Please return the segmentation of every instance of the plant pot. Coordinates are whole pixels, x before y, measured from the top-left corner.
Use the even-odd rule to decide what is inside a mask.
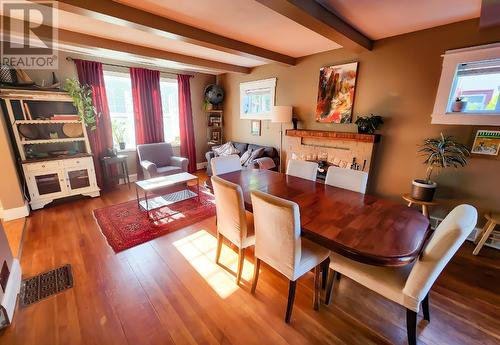
[[[126,143],[122,142],[118,144],[120,145],[119,146],[120,150],[124,150],[126,146]]]
[[[358,133],[361,134],[372,134],[372,132],[370,128],[366,126],[358,126]]]
[[[456,101],[452,103],[452,111],[455,112],[462,112],[465,108],[467,104],[467,101]]]
[[[429,182],[424,180],[418,179],[412,180],[412,186],[411,197],[416,200],[429,202],[433,200],[435,192],[437,185],[435,182],[427,183]]]

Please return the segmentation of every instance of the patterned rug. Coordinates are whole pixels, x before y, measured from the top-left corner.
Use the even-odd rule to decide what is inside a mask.
[[[138,209],[137,201],[133,200],[119,204],[97,209],[93,211],[96,221],[107,240],[108,244],[112,247],[115,252],[119,252],[163,235],[185,227],[212,216],[216,214],[214,197],[204,188],[200,188],[200,202],[198,202],[198,198],[194,198],[178,202],[161,208],[153,212],[153,218],[160,220],[153,221],[148,218],[146,212],[142,209]]]

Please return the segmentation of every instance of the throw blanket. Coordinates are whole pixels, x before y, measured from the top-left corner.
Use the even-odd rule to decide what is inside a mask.
[[[262,157],[257,159],[253,162],[257,164],[259,169],[263,169],[267,170],[271,169],[275,167],[275,164],[273,160],[269,157]]]

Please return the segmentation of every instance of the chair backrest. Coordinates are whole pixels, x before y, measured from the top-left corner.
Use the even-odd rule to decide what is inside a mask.
[[[154,143],[152,144],[145,144],[137,145],[137,150],[139,161],[147,160],[155,163],[159,167],[169,166],[171,162],[171,158],[173,155],[173,151],[170,143]]]
[[[299,207],[296,203],[283,199],[258,191],[254,191],[251,195],[254,218],[255,238],[255,256],[268,264],[280,272],[288,278],[293,279],[295,269],[299,264],[301,256],[301,233]]]
[[[312,162],[292,159],[288,161],[286,174],[297,177],[307,179],[312,181],[316,181],[318,167],[318,163]]]
[[[211,165],[213,175],[219,175],[235,171],[241,170],[241,164],[240,159],[238,155],[231,155],[227,156],[223,156],[215,157],[209,161]]]
[[[367,183],[368,177],[368,173],[366,172],[356,170],[339,168],[338,167],[330,166],[327,171],[325,183],[332,186],[341,188],[365,194],[366,190]]]
[[[246,215],[244,206],[244,202],[242,190],[240,186],[216,176],[212,176],[211,179],[215,196],[217,219],[217,231],[237,246],[241,246],[242,241],[247,237],[247,230]]]
[[[421,256],[415,263],[408,277],[402,293],[419,301],[423,300],[429,291],[435,281],[446,265],[464,242],[475,226],[477,222],[477,210],[472,206],[463,204],[456,207],[449,213],[436,229],[432,237],[426,246]]]

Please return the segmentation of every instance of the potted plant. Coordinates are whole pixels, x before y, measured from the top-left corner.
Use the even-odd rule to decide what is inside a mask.
[[[455,142],[451,136],[445,136],[441,133],[440,138],[426,138],[418,151],[425,159],[424,163],[427,167],[425,179],[414,179],[412,185],[412,191],[411,195],[413,199],[424,201],[432,201],[437,186],[436,182],[432,181],[432,173],[437,170],[438,172],[442,169],[450,167],[459,168],[467,165],[466,157],[470,155],[469,149],[463,144]]]
[[[464,100],[463,97],[456,97],[455,101],[452,104],[452,111],[455,112],[462,112],[465,108],[467,104],[467,101]]]
[[[115,120],[112,121],[112,134],[116,143],[120,144],[119,145],[120,150],[124,150],[126,146],[124,136],[125,138],[125,133],[126,129],[125,125],[122,122],[115,119]]]
[[[370,116],[360,116],[356,119],[355,123],[358,127],[358,133],[367,134],[372,134],[384,123],[383,121],[383,117],[376,115],[370,114]]]
[[[68,93],[73,100],[73,103],[76,108],[82,122],[93,131],[96,127],[96,118],[101,114],[98,114],[93,104],[92,95],[92,90],[90,86],[86,85],[81,85],[77,79],[73,78],[69,79],[66,79],[63,89],[68,92]]]

